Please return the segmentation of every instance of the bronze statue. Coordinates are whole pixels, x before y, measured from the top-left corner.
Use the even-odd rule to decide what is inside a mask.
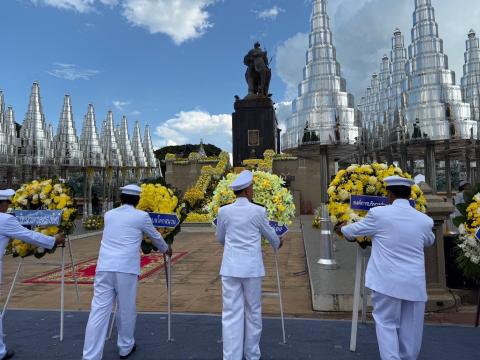
[[[244,63],[247,67],[245,76],[248,86],[248,93],[247,97],[256,96],[262,96],[266,97],[270,96],[269,92],[269,88],[271,77],[271,70],[269,67],[269,63],[267,55],[267,52],[262,50],[260,43],[256,42],[253,49],[252,48],[244,58]]]

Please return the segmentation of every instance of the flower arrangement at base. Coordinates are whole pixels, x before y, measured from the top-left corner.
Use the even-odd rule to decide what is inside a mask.
[[[458,229],[459,233],[457,241],[457,245],[456,260],[459,267],[462,271],[465,277],[480,283],[480,239],[476,238],[480,225],[480,184],[477,184],[471,192],[465,192],[464,197],[465,203],[457,205],[457,209],[461,212],[461,216],[455,218],[454,222]]]
[[[212,219],[211,220],[210,214],[207,213],[191,212],[189,213],[188,213],[185,223],[194,223],[192,224],[199,223],[211,223]]]
[[[137,208],[144,211],[149,212],[167,214],[176,214],[180,220],[180,224],[175,228],[157,228],[166,242],[170,245],[174,242],[174,237],[181,231],[181,225],[185,219],[187,214],[186,208],[184,203],[180,203],[178,199],[178,193],[175,192],[167,186],[160,183],[149,183],[141,185],[142,190]],[[144,254],[149,254],[152,250],[157,251],[150,238],[144,236],[141,247]]]
[[[328,188],[329,201],[328,206],[331,222],[335,225],[342,222],[349,223],[357,222],[367,215],[367,211],[352,210],[350,207],[350,195],[387,196],[386,186],[382,179],[391,176],[398,176],[411,179],[411,175],[396,166],[379,163],[373,163],[371,164],[357,165],[355,164],[350,166],[346,169],[340,170]],[[416,210],[426,213],[426,200],[420,188],[416,184],[412,188],[411,197],[415,202]],[[357,242],[364,247],[371,245],[371,238],[357,238]],[[318,226],[319,222],[319,212],[317,211],[313,221],[313,227]]]
[[[291,224],[295,214],[295,207],[292,195],[288,189],[284,187],[285,182],[281,177],[267,172],[257,171],[253,171],[254,186],[254,196],[253,201],[258,204],[266,207],[268,219],[287,225]],[[224,205],[229,204],[234,202],[236,198],[234,193],[229,186],[238,176],[238,174],[230,173],[220,181],[215,190],[212,200],[208,205],[208,209],[211,219],[216,218],[219,208]]]
[[[12,208],[15,210],[62,210],[62,215],[61,224],[58,226],[37,227],[32,230],[37,231],[49,236],[53,236],[61,232],[65,234],[69,234],[73,231],[74,225],[74,220],[77,214],[77,210],[73,198],[72,191],[66,184],[55,178],[56,179],[34,180],[21,186],[16,192],[12,200]],[[7,252],[12,253],[14,257],[20,256],[21,258],[33,255],[38,258],[42,257],[47,253],[53,253],[56,247],[50,250],[28,244],[14,238],[10,243]]]
[[[100,230],[104,228],[104,217],[100,215],[92,215],[84,220],[83,223],[83,228],[87,230]]]

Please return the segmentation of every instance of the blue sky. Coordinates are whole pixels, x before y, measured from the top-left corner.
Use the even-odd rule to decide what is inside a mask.
[[[287,109],[301,75],[304,62],[312,0],[13,0],[0,0],[0,28],[2,51],[0,58],[0,89],[4,89],[6,104],[14,106],[17,122],[22,122],[27,106],[31,82],[40,81],[43,106],[47,121],[55,126],[58,121],[64,94],[72,95],[77,134],[81,131],[82,120],[89,103],[94,103],[98,123],[104,119],[108,109],[114,110],[116,122],[127,114],[131,127],[137,118],[143,124],[149,123],[154,130],[154,143],[158,146],[177,143],[198,142],[201,137],[229,151],[231,146],[229,114],[233,111],[233,95],[245,96],[243,56],[257,39],[265,46],[274,60],[271,90],[275,100]],[[329,7],[338,55],[349,87],[356,95],[360,94],[372,72],[377,69],[382,55],[389,50],[391,31],[398,25],[405,32],[408,45],[413,0],[330,0]],[[477,0],[458,0],[455,7],[450,0],[433,0],[446,50],[459,80],[466,35],[469,28],[479,24],[480,13]]]

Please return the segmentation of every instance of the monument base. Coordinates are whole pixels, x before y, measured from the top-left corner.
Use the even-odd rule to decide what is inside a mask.
[[[277,121],[272,100],[270,98],[261,96],[252,96],[244,99],[238,100],[234,103],[235,112],[232,115],[233,163],[235,167],[242,166],[243,160],[253,158],[262,158],[265,150],[271,149],[278,153],[277,144]]]

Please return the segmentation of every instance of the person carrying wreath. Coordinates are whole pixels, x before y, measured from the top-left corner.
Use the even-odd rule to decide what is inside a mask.
[[[136,349],[134,334],[136,319],[136,302],[138,278],[140,274],[140,247],[144,234],[148,235],[159,250],[171,256],[171,250],[153,225],[148,213],[135,208],[140,200],[141,187],[134,185],[128,185],[121,188],[121,198],[122,206],[109,211],[105,215],[105,225],[97,265],[94,286],[94,293],[91,306],[91,310],[86,328],[83,356],[83,360],[100,360],[102,357],[110,316],[115,299],[117,297],[117,328],[118,334],[117,345],[120,358],[126,360]]]
[[[269,224],[265,207],[252,203],[253,195],[253,173],[244,169],[230,186],[236,196],[236,201],[232,204],[221,207],[218,213],[216,235],[218,241],[224,248],[221,268],[220,272],[222,284],[223,307],[222,316],[223,360],[259,360],[261,355],[259,345],[262,329],[262,321],[261,298],[262,282],[265,272],[262,256],[262,236],[266,238],[276,251],[282,246],[282,242]]]
[[[381,360],[417,360],[421,348],[423,332],[425,306],[427,299],[425,271],[424,249],[434,244],[433,222],[431,218],[412,207],[409,201],[414,181],[397,176],[391,176],[384,179],[390,205],[371,208],[364,220],[348,225],[341,223],[335,227],[336,232],[351,241],[358,237],[372,237],[372,251],[366,274],[366,285],[372,292],[373,315],[375,322]]]
[[[51,249],[56,245],[63,245],[65,240],[64,234],[62,232],[54,236],[56,237],[47,236],[39,232],[29,230],[21,225],[15,216],[6,213],[11,203],[11,199],[16,192],[10,188],[5,190],[0,190],[0,252],[2,255],[5,253],[5,249],[10,239],[18,239],[38,247],[42,247],[47,249]],[[12,351],[7,351],[3,338],[3,332],[2,319],[0,319],[0,360],[5,360],[13,358],[15,353]],[[1,283],[1,276],[3,268],[2,259],[3,256],[0,259],[0,285]]]

